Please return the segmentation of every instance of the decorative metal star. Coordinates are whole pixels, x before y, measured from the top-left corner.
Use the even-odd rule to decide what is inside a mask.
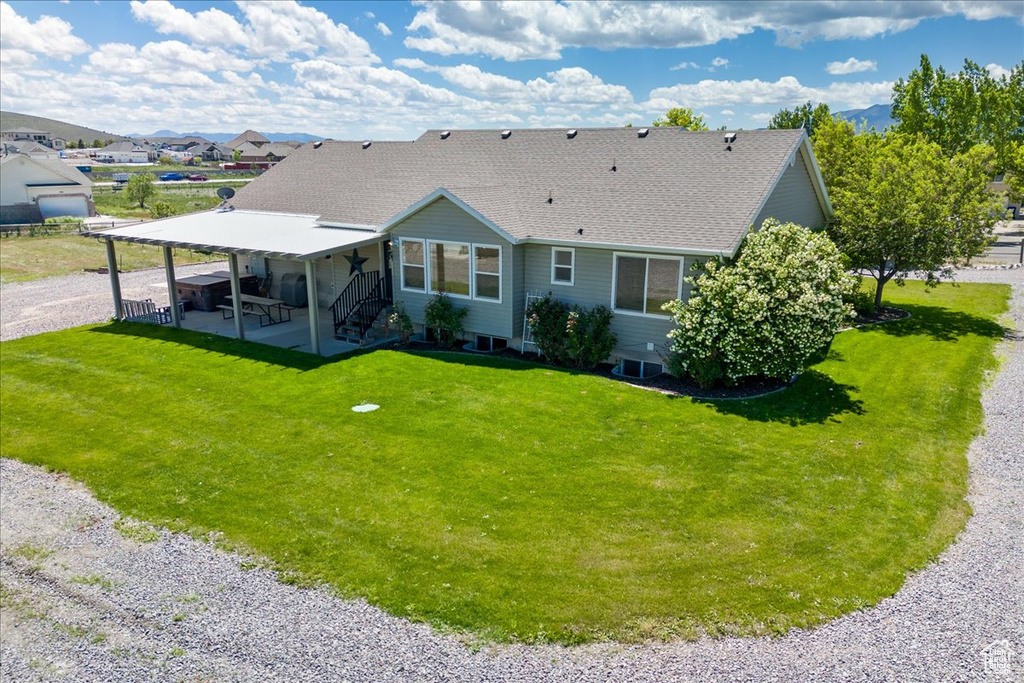
[[[354,249],[351,255],[345,255],[344,257],[350,264],[350,276],[356,273],[363,274],[363,264],[370,259],[367,257],[360,257],[358,253],[358,249]]]

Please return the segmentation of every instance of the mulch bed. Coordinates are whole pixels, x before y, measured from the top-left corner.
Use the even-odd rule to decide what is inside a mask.
[[[858,312],[854,322],[854,326],[861,326],[889,322],[905,318],[910,317],[910,313],[905,310],[893,307],[883,307],[870,314],[863,314]]]
[[[602,364],[589,373],[626,384],[670,395],[685,396],[702,399],[741,399],[754,398],[781,390],[796,380],[795,376],[788,381],[765,377],[749,377],[734,386],[717,386],[710,389],[703,389],[691,380],[678,378],[665,374],[649,378],[628,378],[613,374],[613,364]],[[513,359],[544,364],[536,354],[519,352],[511,348],[488,354],[467,352],[459,347],[453,350],[442,348],[439,344],[432,342],[415,341],[406,346],[393,342],[376,347],[402,351],[436,351],[456,353],[473,356],[488,356]],[[853,326],[857,327],[900,320],[911,316],[907,310],[891,307],[883,307],[869,315],[857,314]]]
[[[755,397],[776,391],[786,386],[791,382],[763,377],[751,377],[735,386],[721,386],[710,389],[703,389],[690,380],[677,378],[667,374],[644,379],[622,377],[612,373],[614,366],[610,364],[602,364],[592,371],[576,371],[602,377],[637,387],[671,395],[713,399],[738,399]],[[392,350],[418,352],[438,352],[457,353],[469,356],[489,356],[545,364],[535,353],[523,353],[511,348],[488,354],[468,352],[458,348],[454,350],[444,348],[433,342],[415,341],[406,346],[393,342],[376,347]],[[564,369],[558,366],[550,365],[555,368]]]

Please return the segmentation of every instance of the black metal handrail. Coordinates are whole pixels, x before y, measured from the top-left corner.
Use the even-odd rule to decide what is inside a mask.
[[[380,312],[391,303],[387,294],[387,278],[382,277],[364,300],[360,304],[358,309],[359,315],[359,321],[360,339],[364,338],[366,333],[372,326]]]
[[[370,271],[365,273],[361,273],[354,277],[340,294],[331,306],[334,328],[335,332],[346,323],[359,306],[368,296],[380,279],[380,271]]]

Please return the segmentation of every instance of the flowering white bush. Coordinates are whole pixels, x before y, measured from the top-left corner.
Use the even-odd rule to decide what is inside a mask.
[[[686,278],[695,288],[689,302],[673,301],[663,307],[672,313],[677,327],[669,333],[671,354],[667,360],[669,371],[678,376],[689,375],[702,386],[709,387],[721,379],[730,384],[750,375],[784,379],[803,369],[810,358],[828,345],[839,328],[853,317],[852,306],[843,301],[851,297],[857,282],[847,271],[843,258],[829,237],[791,223],[781,224],[769,218],[758,232],[748,234],[736,263],[724,265],[710,260],[701,276]]]

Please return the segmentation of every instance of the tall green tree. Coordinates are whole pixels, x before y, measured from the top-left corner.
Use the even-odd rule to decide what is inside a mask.
[[[145,201],[152,197],[157,193],[151,175],[139,173],[131,176],[127,183],[124,191],[127,198],[132,202],[138,202],[139,208],[145,208]]]
[[[706,131],[708,128],[705,119],[702,115],[695,115],[692,109],[680,107],[671,109],[664,115],[653,122],[654,127],[680,127],[688,130],[697,131]]]
[[[798,106],[791,110],[787,109],[782,109],[772,117],[768,124],[768,129],[794,129],[805,128],[809,136],[813,136],[815,128],[821,122],[832,117],[829,106],[825,103],[820,103],[816,106],[809,101],[804,104]]]
[[[926,54],[922,55],[919,66],[905,79],[898,79],[893,90],[892,117],[898,121],[897,130],[902,133],[921,135],[938,144],[948,157],[963,153],[978,143],[990,145],[995,149],[996,171],[1005,171],[1009,166],[1015,144],[1024,143],[1024,61],[1014,67],[1009,74],[997,78],[973,61],[965,60],[962,70],[956,73],[948,73],[943,67],[934,68]]]
[[[986,249],[992,229],[1004,212],[987,187],[993,173],[994,149],[979,144],[949,158],[940,146],[920,135],[864,133],[855,135],[847,121],[819,127],[813,142],[834,209],[834,218],[828,232],[855,268],[868,272],[876,281],[874,305],[880,308],[884,286],[894,279],[898,284],[913,271],[924,271],[931,287]]]

